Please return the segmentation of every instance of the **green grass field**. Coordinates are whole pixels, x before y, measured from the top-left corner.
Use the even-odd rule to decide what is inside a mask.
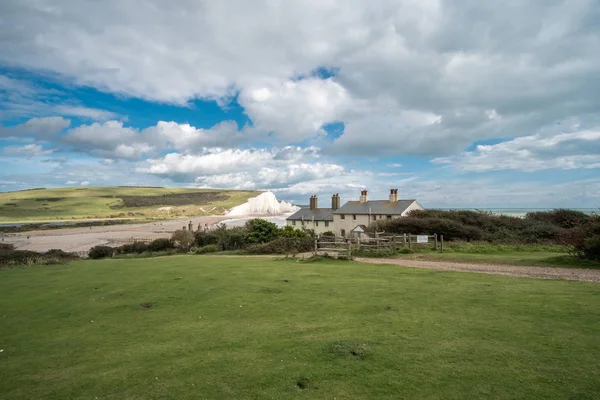
[[[150,259],[85,261],[59,266],[0,270],[0,398],[17,399],[393,399],[600,399],[600,290],[597,284],[415,269],[327,260],[309,263],[255,257],[175,256]]]
[[[85,187],[81,188],[67,188],[34,190],[0,193],[0,223],[64,221],[95,219],[153,219],[215,214],[221,214],[228,209],[245,202],[251,197],[256,196],[260,192],[204,189],[162,188],[104,187]],[[142,206],[127,206],[123,198],[133,203],[132,199],[139,199]],[[201,197],[209,193],[214,193],[220,197],[217,201]],[[157,195],[162,197],[152,205],[144,205],[151,198],[158,199]],[[182,199],[176,197],[185,195],[196,196],[196,198]],[[162,206],[171,206],[170,211],[158,210]]]

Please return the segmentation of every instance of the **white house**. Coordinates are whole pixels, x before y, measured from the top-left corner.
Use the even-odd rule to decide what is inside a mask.
[[[317,196],[311,196],[309,208],[300,210],[286,219],[286,224],[299,229],[310,230],[318,234],[331,230],[336,236],[347,237],[361,235],[371,223],[384,219],[393,219],[405,216],[411,211],[424,209],[416,200],[398,200],[398,189],[390,189],[389,200],[376,200],[368,201],[368,190],[362,190],[359,201],[349,201],[340,207],[340,198],[338,194],[332,195],[332,208],[318,208],[318,201]]]

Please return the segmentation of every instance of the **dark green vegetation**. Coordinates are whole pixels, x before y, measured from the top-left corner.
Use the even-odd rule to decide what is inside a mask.
[[[43,253],[25,250],[16,250],[12,244],[8,244],[0,243],[0,268],[5,268],[20,267],[36,265],[46,265],[66,263],[80,258],[77,254],[64,252],[63,250],[57,249],[53,249]]]
[[[558,209],[553,211],[528,213],[524,218],[513,217],[482,212],[470,211],[448,211],[432,210],[414,211],[410,213],[408,217],[392,220],[379,221],[371,226],[371,230],[384,231],[388,234],[437,234],[447,241],[485,241],[490,243],[547,244],[555,244],[568,246],[570,252],[582,258],[593,260],[600,260],[600,216],[587,214],[572,210]]]
[[[260,192],[225,190],[169,188],[127,187],[82,187],[80,188],[43,189],[14,192],[0,193],[0,223],[70,221],[96,219],[131,220],[143,220],[204,215],[218,215],[235,206],[246,202],[248,198],[258,195]]]
[[[223,251],[242,250],[247,253],[252,254],[293,254],[311,251],[314,247],[314,239],[304,232],[288,226],[279,229],[276,224],[262,219],[250,219],[243,227],[227,228],[223,223],[216,229],[206,233],[200,232],[196,233],[196,244],[201,247],[209,245],[216,245],[219,251]]]
[[[600,293],[597,284],[435,271],[327,260],[310,262],[256,258],[178,256],[158,259],[82,261],[68,265],[0,270],[0,398],[19,399],[271,399],[303,398],[308,399],[596,399],[600,397],[600,313]]]

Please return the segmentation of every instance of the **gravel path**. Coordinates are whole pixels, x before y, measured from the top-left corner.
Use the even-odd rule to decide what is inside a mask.
[[[543,279],[557,279],[572,280],[592,282],[600,282],[600,270],[568,268],[540,267],[517,266],[490,264],[470,264],[451,262],[422,261],[403,259],[367,258],[355,258],[355,261],[366,263],[381,264],[390,264],[408,267],[431,269],[483,273],[490,274],[505,275]]]

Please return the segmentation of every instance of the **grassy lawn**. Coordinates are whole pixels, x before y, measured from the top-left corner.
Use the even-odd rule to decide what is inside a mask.
[[[0,270],[0,398],[15,399],[341,399],[600,399],[600,288],[597,284],[425,270],[336,261],[307,263],[271,259],[206,256],[176,256],[150,259],[86,261],[60,266]]]
[[[44,222],[95,219],[150,219],[180,217],[197,215],[222,214],[225,210],[246,202],[248,198],[258,195],[259,192],[203,189],[161,188],[104,187],[83,187],[78,188],[68,188],[33,190],[14,192],[0,193],[0,223]],[[188,204],[173,205],[168,201],[173,199],[166,198],[164,206],[170,206],[170,211],[160,210],[161,205],[127,207],[122,197],[133,196],[142,199],[150,197],[163,196],[199,195],[203,193],[217,193],[224,198],[214,201],[205,201],[201,198],[191,198]]]

